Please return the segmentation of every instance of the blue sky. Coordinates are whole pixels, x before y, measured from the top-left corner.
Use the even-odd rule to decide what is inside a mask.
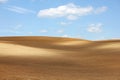
[[[48,36],[67,37],[81,38],[83,39],[94,40],[109,39],[120,38],[120,0],[0,0],[0,36]]]

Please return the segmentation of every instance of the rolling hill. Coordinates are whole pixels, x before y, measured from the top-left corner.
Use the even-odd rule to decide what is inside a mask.
[[[27,36],[21,37],[23,36],[19,37],[0,37],[0,80],[119,80],[120,78],[120,40],[110,40],[96,41],[92,41],[80,39],[69,38],[51,37],[43,37]]]

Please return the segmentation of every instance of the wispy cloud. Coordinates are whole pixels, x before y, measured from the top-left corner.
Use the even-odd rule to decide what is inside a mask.
[[[17,25],[12,29],[17,30],[18,30],[24,26],[20,24]]]
[[[66,34],[61,37],[70,37]]]
[[[37,0],[32,0],[30,1],[35,2]]]
[[[78,19],[78,16],[72,15],[68,15],[67,18],[69,20],[74,20]]]
[[[65,26],[70,25],[72,23],[70,22],[60,22],[60,25]]]
[[[0,0],[0,4],[5,3],[9,0]]]
[[[55,8],[44,9],[39,11],[38,13],[38,17],[55,17],[53,18],[63,17],[67,18],[69,20],[75,20],[79,18],[81,16],[89,15],[89,14],[93,13],[94,15],[94,11],[96,13],[100,13],[105,11],[106,9],[106,7],[101,7],[95,10],[92,6],[82,7],[79,6],[72,3],[70,3],[68,4],[59,6]]]
[[[120,37],[116,38],[111,38],[114,40],[120,40]]]
[[[60,33],[64,33],[64,30],[59,30],[56,32]]]
[[[7,31],[11,33],[15,33],[18,34],[22,32],[18,31],[24,26],[21,24],[19,24],[17,25],[11,29],[9,30]]]
[[[40,30],[40,33],[47,33],[49,31],[45,29],[42,30]]]
[[[32,2],[41,1],[39,2],[45,1],[47,0],[29,0]]]
[[[30,35],[34,33],[30,31],[30,32],[27,33],[30,34]]]
[[[1,31],[0,32],[5,33],[11,33],[18,34],[22,33],[21,30],[23,26],[24,25],[19,24],[17,25],[13,25],[16,27],[11,27],[7,29],[4,29]]]
[[[22,14],[31,13],[35,13],[35,11],[24,8],[16,6],[10,6],[6,8],[7,10],[11,11]]]
[[[89,25],[87,30],[88,32],[97,33],[101,32],[102,31],[101,27],[102,29],[103,24],[99,23],[97,24],[91,24]]]
[[[96,14],[104,12],[109,8],[105,6],[102,7],[98,8],[95,10],[95,12]]]

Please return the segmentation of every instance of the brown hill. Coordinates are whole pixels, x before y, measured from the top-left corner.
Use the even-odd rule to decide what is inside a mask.
[[[69,38],[49,37],[0,37],[0,80],[119,80],[120,78],[120,40],[116,40],[96,41],[92,41]]]

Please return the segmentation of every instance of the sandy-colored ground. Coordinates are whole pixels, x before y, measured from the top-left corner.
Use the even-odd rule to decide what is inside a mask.
[[[45,37],[0,37],[0,80],[120,80],[120,40],[116,40],[96,41],[92,41],[76,39],[66,38]]]

